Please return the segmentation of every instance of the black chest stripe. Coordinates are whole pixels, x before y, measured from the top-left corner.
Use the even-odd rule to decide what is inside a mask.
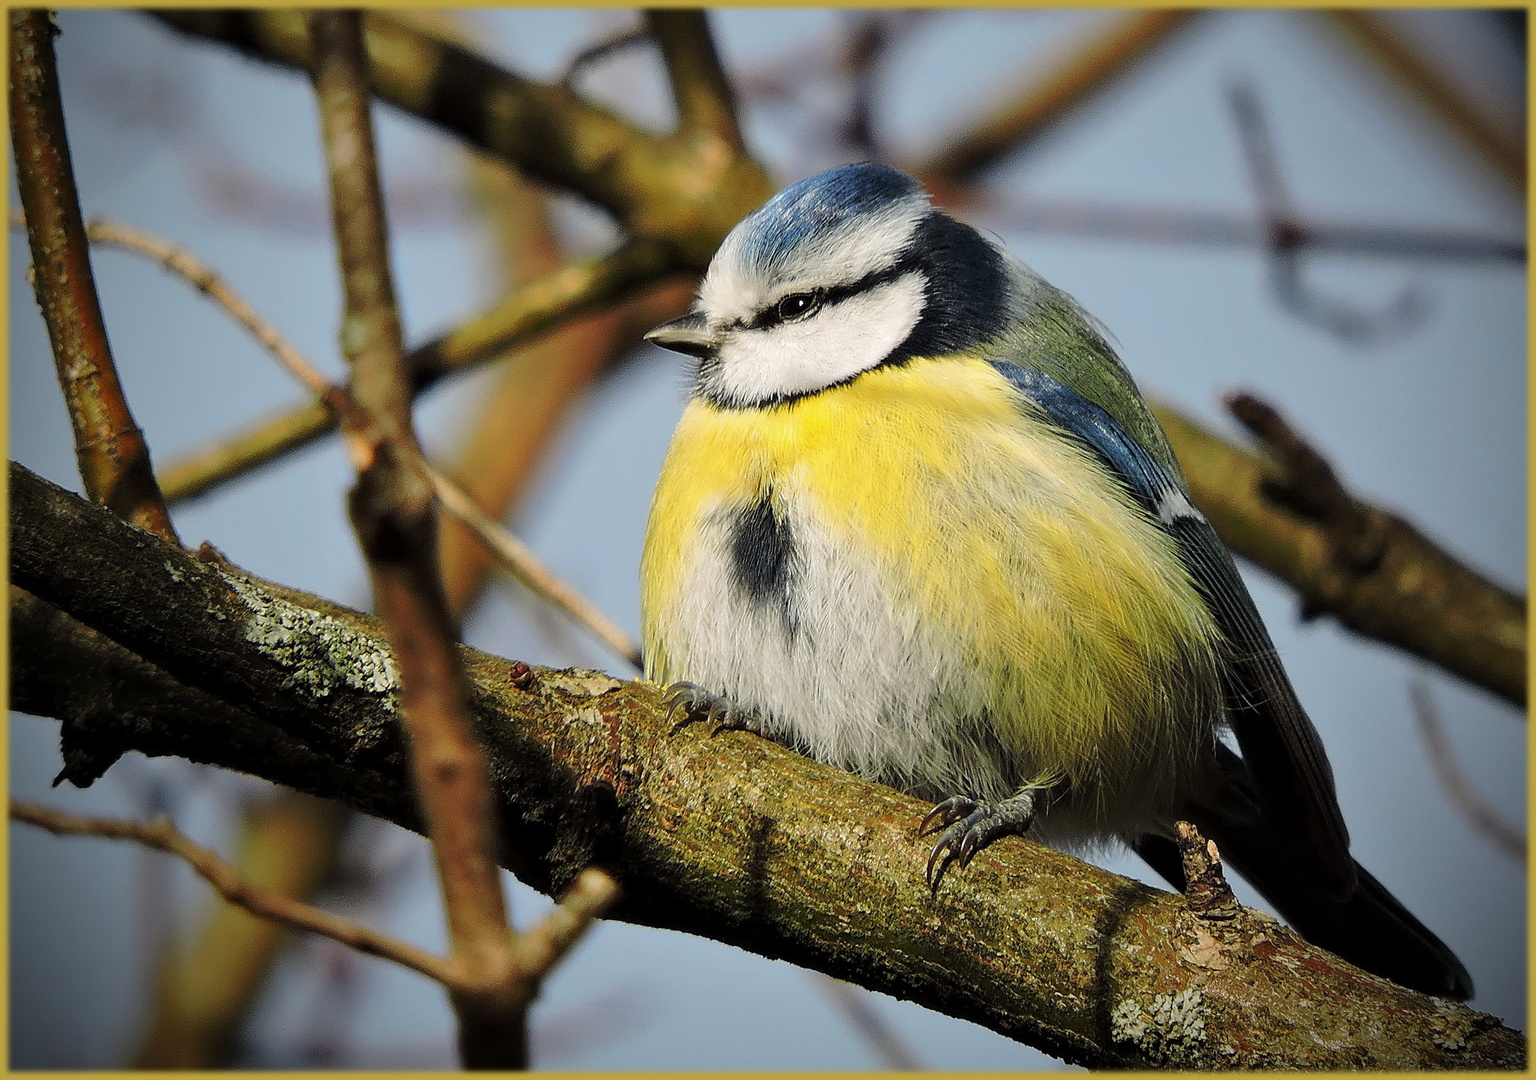
[[[770,491],[739,512],[732,526],[731,543],[732,569],[735,583],[750,600],[780,607],[787,619],[795,558],[795,541],[787,521],[776,514]]]

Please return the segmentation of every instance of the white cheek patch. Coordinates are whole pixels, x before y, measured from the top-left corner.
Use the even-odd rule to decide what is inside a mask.
[[[905,340],[920,319],[925,302],[924,281],[919,273],[912,272],[826,307],[803,321],[786,323],[767,328],[736,330],[727,336],[703,380],[703,389],[715,397],[745,405],[813,392],[844,381],[877,365]]]

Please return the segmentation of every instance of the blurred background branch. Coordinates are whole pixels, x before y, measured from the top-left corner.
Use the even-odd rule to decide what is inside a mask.
[[[1444,728],[1444,723],[1427,682],[1422,677],[1410,681],[1409,691],[1417,729],[1428,751],[1439,783],[1466,817],[1488,841],[1504,854],[1523,865],[1527,860],[1527,838],[1517,825],[1507,821],[1490,806],[1457,763]]]
[[[1330,613],[1355,632],[1398,646],[1504,697],[1517,707],[1526,704],[1526,599],[1472,571],[1399,516],[1356,500],[1339,485],[1330,468],[1271,407],[1248,395],[1236,395],[1229,407],[1270,453],[1268,458],[1227,442],[1173,409],[1155,402],[1154,409],[1188,475],[1192,497],[1228,545],[1297,590],[1304,619]],[[1362,553],[1358,522],[1369,522]]]

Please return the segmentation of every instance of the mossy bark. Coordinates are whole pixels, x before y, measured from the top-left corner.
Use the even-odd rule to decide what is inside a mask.
[[[490,762],[506,846],[500,861],[542,892],[559,891],[592,862],[618,877],[625,897],[613,917],[699,934],[824,972],[975,1022],[1079,1064],[1104,1067],[1521,1068],[1525,1038],[1485,1015],[1394,986],[1301,941],[1273,920],[1248,910],[1229,918],[1201,918],[1183,900],[1024,841],[1002,840],[931,898],[921,876],[928,845],[914,834],[926,805],[743,732],[713,734],[702,724],[671,732],[653,685],[578,670],[517,672],[507,660],[464,648],[476,726]],[[246,576],[208,552],[199,560],[13,465],[11,471],[13,696],[16,708],[61,719],[72,780],[89,783],[126,750],[179,756],[262,776],[417,829],[382,628],[367,616]]]

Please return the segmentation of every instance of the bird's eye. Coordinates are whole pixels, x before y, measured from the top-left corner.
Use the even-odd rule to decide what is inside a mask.
[[[774,311],[780,321],[788,322],[804,318],[813,313],[821,304],[820,296],[813,292],[791,294],[784,297],[775,305]]]

